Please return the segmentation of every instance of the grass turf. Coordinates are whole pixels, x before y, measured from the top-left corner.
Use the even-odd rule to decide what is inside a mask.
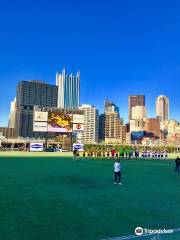
[[[110,160],[78,160],[74,161],[71,157],[48,157],[44,158],[40,157],[28,157],[24,158],[14,157],[0,157],[0,239],[7,240],[34,240],[38,239],[49,240],[93,240],[111,237],[134,234],[134,229],[138,226],[149,228],[176,228],[180,227],[180,210],[179,206],[180,196],[180,175],[174,173],[174,162],[170,160],[122,160],[122,178],[123,186],[118,186],[113,184],[113,162]]]

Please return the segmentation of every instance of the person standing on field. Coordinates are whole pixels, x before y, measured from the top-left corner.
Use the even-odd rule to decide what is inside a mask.
[[[175,167],[175,172],[178,172],[179,174],[180,166],[180,158],[178,156],[175,161],[176,166]]]
[[[75,148],[73,151],[73,159],[76,160],[77,154],[77,150]]]
[[[111,150],[111,155],[113,159],[114,157],[116,152],[114,148]]]
[[[121,165],[117,159],[114,164],[114,184],[117,184],[122,185],[121,180]]]

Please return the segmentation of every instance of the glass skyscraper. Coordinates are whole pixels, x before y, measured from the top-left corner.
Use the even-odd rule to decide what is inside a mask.
[[[79,108],[80,100],[80,72],[77,72],[77,75],[75,76],[72,74],[69,75],[67,74],[65,69],[63,69],[62,73],[59,73],[59,71],[56,75],[56,84],[58,87],[58,100],[57,104],[58,108],[73,109],[77,109]]]

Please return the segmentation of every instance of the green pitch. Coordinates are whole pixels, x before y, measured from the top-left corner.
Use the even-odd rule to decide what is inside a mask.
[[[180,175],[174,173],[174,161],[170,160],[126,160],[122,161],[122,178],[123,186],[118,186],[113,184],[113,162],[110,160],[78,160],[74,161],[71,157],[45,157],[0,157],[0,239],[5,240],[91,240],[134,234],[134,229],[138,226],[149,228],[176,228],[180,227],[180,209],[179,205],[180,197]]]

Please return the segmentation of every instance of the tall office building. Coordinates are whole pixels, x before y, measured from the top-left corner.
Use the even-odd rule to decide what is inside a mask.
[[[57,86],[47,84],[43,82],[39,81],[22,81],[18,83],[16,93],[16,109],[17,107],[16,114],[15,126],[16,132],[18,137],[44,137],[44,133],[34,132],[33,131],[33,120],[34,106],[49,107],[57,107],[57,96],[58,90]]]
[[[128,114],[129,122],[132,118],[132,108],[138,106],[145,106],[145,96],[143,95],[129,95],[128,100]]]
[[[99,117],[99,141],[104,141],[105,139],[105,114],[100,114]]]
[[[16,108],[16,98],[13,99],[15,100],[11,102],[11,104],[9,116],[8,125],[9,128],[15,128],[15,122]]]
[[[146,132],[146,136],[158,138],[160,137],[160,122],[158,118],[146,118],[145,121],[145,125],[144,129]]]
[[[120,139],[120,129],[121,121],[119,113],[119,108],[113,103],[107,100],[105,102],[105,142],[108,143],[114,143],[119,141]]]
[[[104,101],[105,113],[112,112],[117,112],[119,115],[119,109],[115,104],[108,100],[106,100]]]
[[[120,135],[119,131],[121,123],[120,122],[119,114],[116,112],[109,112],[105,113],[105,140],[107,143],[112,140],[109,139],[115,139],[111,141],[114,141],[116,138],[116,141],[119,137],[119,133]]]
[[[133,119],[131,120],[130,121],[130,132],[139,132],[144,131],[144,120],[142,119]]]
[[[57,107],[60,108],[74,109],[78,109],[80,102],[80,72],[77,72],[77,75],[75,76],[72,74],[69,75],[67,74],[65,69],[63,69],[62,73],[59,73],[59,71],[56,75],[56,84],[58,87],[58,98]]]
[[[120,130],[119,139],[119,143],[122,144],[126,144],[126,137],[128,130],[128,126],[126,125],[120,125]]]
[[[83,111],[84,115],[84,130],[82,134],[82,136],[83,142],[89,144],[98,143],[99,129],[99,112],[95,107],[91,105],[84,104],[80,106],[79,109]]]
[[[176,132],[176,127],[180,126],[179,125],[178,121],[172,119],[168,121],[168,130],[167,128],[168,132],[168,135],[175,134]]]
[[[106,139],[112,137],[110,136],[114,136],[114,130],[116,133],[116,127],[117,119],[116,121],[115,119],[116,123],[112,125],[112,122],[114,122],[114,119],[117,118],[119,119],[119,109],[115,104],[108,100],[105,100],[104,103],[104,114],[101,114],[99,118],[99,139],[102,141],[104,141],[106,137]]]
[[[167,96],[161,95],[157,97],[156,102],[156,116],[159,118],[160,122],[169,120],[169,98]]]
[[[135,106],[137,107],[132,107],[132,119],[134,120],[138,120],[143,119],[147,117],[147,111],[145,106]]]

